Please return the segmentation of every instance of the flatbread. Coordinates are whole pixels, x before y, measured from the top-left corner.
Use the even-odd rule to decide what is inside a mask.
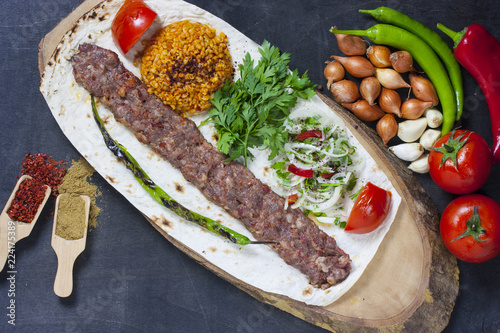
[[[75,147],[108,182],[144,215],[153,221],[172,237],[232,276],[265,292],[278,294],[312,305],[324,306],[335,301],[354,285],[372,259],[395,218],[401,199],[390,181],[354,136],[350,136],[351,143],[357,147],[357,153],[363,164],[358,173],[358,187],[370,181],[376,185],[392,192],[392,201],[389,215],[383,225],[373,232],[365,235],[348,234],[335,226],[320,226],[324,231],[335,238],[338,244],[352,258],[352,271],[348,278],[339,284],[323,290],[311,286],[306,276],[287,264],[269,247],[260,245],[242,246],[236,245],[193,224],[180,218],[159,204],[140,186],[131,173],[106,147],[92,116],[89,93],[74,81],[70,59],[81,43],[93,43],[116,52],[129,70],[139,77],[139,68],[134,66],[134,55],[143,47],[139,41],[125,58],[113,43],[110,30],[112,20],[123,1],[104,1],[79,19],[73,28],[64,36],[45,69],[40,89],[53,115],[63,132]],[[230,228],[246,235],[251,235],[241,222],[231,217],[221,208],[208,201],[197,189],[183,178],[180,172],[146,146],[138,141],[133,133],[115,120],[111,113],[104,107],[99,107],[99,111],[112,137],[126,147],[152,179],[178,202],[194,211],[218,221]],[[260,56],[257,44],[222,20],[202,9],[186,2],[177,0],[163,1],[144,1],[159,14],[153,25],[143,38],[148,39],[155,29],[173,22],[186,19],[209,24],[227,35],[231,54],[234,64],[240,63],[247,51],[256,61]],[[317,96],[308,101],[300,100],[293,112],[319,114],[323,120],[346,126]],[[255,150],[256,159],[248,165],[256,176],[272,188],[278,189],[265,151]],[[212,125],[203,125],[200,129],[209,142],[216,145],[214,131]],[[192,118],[198,125],[207,116],[202,114]],[[353,203],[347,199],[345,206],[348,213]]]

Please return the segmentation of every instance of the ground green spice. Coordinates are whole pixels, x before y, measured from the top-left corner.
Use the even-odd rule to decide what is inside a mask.
[[[84,237],[86,226],[85,200],[76,194],[65,194],[59,196],[59,203],[57,213],[56,228],[55,232],[57,236],[61,237],[67,240],[76,240]]]
[[[97,218],[101,209],[96,204],[96,198],[101,194],[96,186],[90,183],[89,180],[95,171],[91,165],[83,158],[78,161],[73,161],[71,167],[67,170],[66,174],[58,188],[59,193],[69,193],[88,196],[91,200],[89,216],[89,230],[94,229],[97,225]]]

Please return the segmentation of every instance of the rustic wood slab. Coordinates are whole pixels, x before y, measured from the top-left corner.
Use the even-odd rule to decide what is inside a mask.
[[[273,305],[302,319],[331,331],[352,332],[416,332],[439,332],[445,328],[449,320],[458,292],[458,271],[456,259],[445,248],[439,236],[439,214],[435,206],[411,171],[385,147],[374,131],[358,120],[349,112],[324,95],[318,92],[321,98],[346,124],[387,175],[403,199],[395,221],[374,258],[358,282],[345,295],[327,307],[310,306],[283,296],[264,292],[229,275],[183,244],[169,236],[155,221],[148,220],[163,236],[177,247],[202,265],[260,301]],[[39,68],[42,75],[45,66],[63,35],[72,28],[77,19],[100,3],[100,0],[86,0],[43,38],[39,46]]]

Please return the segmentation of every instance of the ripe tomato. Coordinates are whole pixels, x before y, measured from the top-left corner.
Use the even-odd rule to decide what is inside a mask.
[[[112,23],[112,34],[114,42],[118,45],[122,52],[126,54],[140,38],[153,22],[157,14],[152,10],[141,0],[126,0],[125,2],[119,10]]]
[[[485,140],[479,134],[466,130],[455,130],[439,139],[431,150],[429,156],[429,172],[431,177],[438,186],[444,190],[456,194],[465,194],[473,192],[479,189],[487,180],[490,174],[492,167],[492,154],[490,148]]]
[[[486,196],[478,194],[470,194],[461,196],[453,200],[445,209],[441,217],[440,228],[441,236],[444,243],[451,253],[459,259],[463,261],[475,263],[483,262],[491,259],[500,253],[500,204]]]
[[[357,198],[348,219],[345,229],[346,232],[361,234],[367,233],[372,231],[382,224],[388,214],[392,195],[391,192],[387,191],[369,182],[362,189]]]

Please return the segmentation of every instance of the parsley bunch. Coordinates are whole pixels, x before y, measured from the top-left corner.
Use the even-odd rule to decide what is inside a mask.
[[[246,167],[248,160],[254,157],[249,148],[256,147],[262,147],[270,149],[269,159],[274,158],[283,148],[284,143],[288,141],[288,133],[285,128],[284,121],[290,113],[291,108],[296,104],[298,97],[308,99],[315,95],[314,84],[308,79],[307,72],[300,78],[297,70],[290,71],[288,66],[290,54],[286,53],[281,54],[278,48],[272,46],[265,40],[259,50],[261,57],[256,67],[249,53],[244,57],[243,62],[239,67],[242,76],[235,82],[226,82],[223,88],[215,92],[211,101],[214,107],[209,111],[208,121],[213,123],[219,138],[217,148],[225,154],[229,155],[228,160],[234,160],[242,156]]]

